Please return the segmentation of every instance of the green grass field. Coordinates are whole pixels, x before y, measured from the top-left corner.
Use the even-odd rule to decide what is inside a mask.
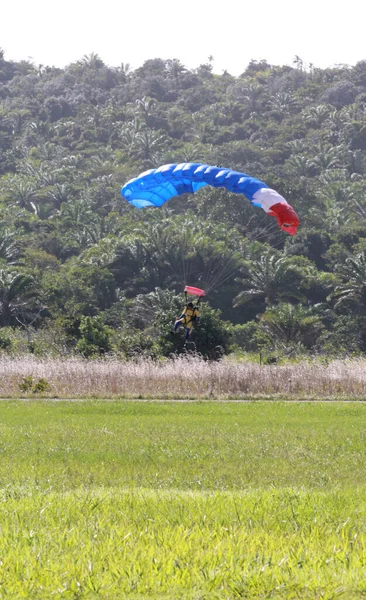
[[[57,598],[164,598],[168,599],[295,598],[305,599],[366,598],[366,403],[205,402],[47,401],[12,401],[0,402],[0,598]]]

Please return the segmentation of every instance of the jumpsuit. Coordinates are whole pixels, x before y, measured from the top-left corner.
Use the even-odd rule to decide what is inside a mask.
[[[176,332],[180,325],[185,325],[185,339],[188,341],[192,332],[194,322],[200,323],[200,313],[197,307],[190,308],[186,306],[179,318],[176,321],[174,325],[174,332]]]

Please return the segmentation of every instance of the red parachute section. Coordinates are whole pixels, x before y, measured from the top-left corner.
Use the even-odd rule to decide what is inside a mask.
[[[293,208],[288,204],[278,203],[271,206],[268,214],[276,217],[278,223],[281,229],[292,236],[296,234],[300,221],[298,216]]]

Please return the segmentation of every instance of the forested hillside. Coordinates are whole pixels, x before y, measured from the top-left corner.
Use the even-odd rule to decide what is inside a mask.
[[[307,354],[344,355],[366,352],[366,59],[351,67],[342,65],[330,69],[306,68],[297,56],[292,67],[252,61],[239,77],[214,74],[210,61],[190,71],[177,60],[151,59],[134,71],[125,64],[111,69],[94,53],[62,69],[11,61],[0,51],[0,345],[2,352],[48,354],[79,353],[87,357],[110,353],[125,357],[139,355],[166,356],[184,349],[184,338],[172,335],[172,323],[182,307],[184,282],[209,289],[202,311],[202,325],[194,334],[198,350],[214,357],[218,346],[225,352],[261,352],[271,356]],[[260,179],[284,196],[300,216],[301,224],[294,239],[282,232],[271,217],[251,206],[244,196],[209,187],[168,202],[162,209],[137,210],[121,198],[120,189],[126,181],[151,167],[179,162],[202,162],[242,171]]]

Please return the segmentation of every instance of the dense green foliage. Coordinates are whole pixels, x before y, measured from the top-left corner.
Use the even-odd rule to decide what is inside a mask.
[[[0,407],[2,461],[0,465],[1,534],[0,596],[6,598],[100,598],[112,600],[125,598],[194,599],[332,598],[359,599],[365,596],[366,456],[364,438],[364,403],[301,402],[191,403],[98,401],[79,402],[3,401]]]
[[[177,60],[151,59],[132,72],[127,65],[111,69],[94,53],[62,69],[10,61],[0,51],[0,326],[6,328],[0,336],[0,348],[11,353],[14,328],[24,330],[30,351],[42,352],[42,331],[50,330],[64,352],[76,351],[86,356],[111,352],[126,356],[142,353],[153,356],[183,351],[183,338],[171,338],[171,325],[181,308],[183,282],[210,289],[207,310],[216,323],[211,341],[199,335],[201,353],[216,357],[215,346],[256,352],[264,348],[275,353],[296,354],[300,352],[357,353],[366,352],[366,59],[351,67],[341,65],[332,69],[305,68],[298,57],[292,67],[252,61],[240,77],[214,74],[210,62],[190,71]],[[253,208],[242,196],[211,188],[169,202],[164,209],[140,211],[129,206],[119,195],[122,184],[145,169],[168,162],[196,161],[227,166],[256,176],[284,195],[300,215],[301,226],[294,240],[279,230],[271,217]]]

